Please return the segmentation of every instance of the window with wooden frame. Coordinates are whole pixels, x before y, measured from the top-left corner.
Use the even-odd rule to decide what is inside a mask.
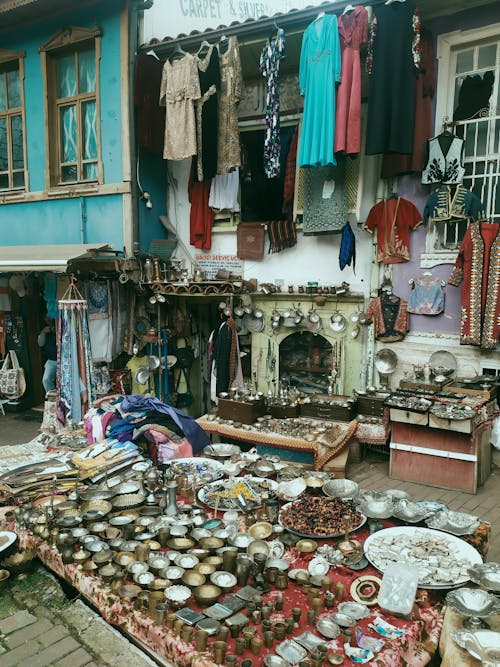
[[[24,90],[24,53],[21,53],[0,49],[0,192],[12,190],[24,190],[27,186],[25,133]]]
[[[47,124],[46,137],[48,155],[47,176],[48,187],[92,182],[103,183],[100,137],[99,67],[101,48],[101,30],[71,27],[58,34],[40,48],[45,86],[45,99]]]
[[[464,139],[463,164],[465,170],[463,185],[477,195],[483,203],[487,219],[492,222],[500,222],[500,22],[480,28],[466,31],[455,31],[438,37],[438,59],[439,65],[436,112],[436,135],[440,131],[442,122],[453,121],[454,133]],[[468,226],[468,220],[447,222],[431,222],[428,228],[425,251],[421,256],[421,267],[426,268],[445,263],[454,263],[459,248]]]

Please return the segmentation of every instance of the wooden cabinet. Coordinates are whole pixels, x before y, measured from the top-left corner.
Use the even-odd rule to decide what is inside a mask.
[[[471,434],[463,433],[400,422],[393,422],[390,449],[390,476],[394,478],[429,485],[474,493],[489,475],[491,463],[491,446],[489,442],[490,429],[477,429]]]

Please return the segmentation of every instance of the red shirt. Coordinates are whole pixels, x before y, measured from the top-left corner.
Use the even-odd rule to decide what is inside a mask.
[[[377,243],[377,261],[384,264],[404,262],[410,260],[409,245],[409,230],[417,228],[422,222],[422,217],[413,203],[401,197],[381,201],[371,208],[363,228],[372,233],[376,226],[378,230]]]

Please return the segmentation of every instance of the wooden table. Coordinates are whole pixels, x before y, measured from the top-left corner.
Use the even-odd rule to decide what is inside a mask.
[[[311,454],[309,461],[315,470],[322,470],[333,473],[340,478],[344,478],[349,454],[348,444],[355,435],[357,427],[357,421],[347,422],[331,422],[339,431],[339,437],[334,448],[329,449],[317,441],[309,441],[284,435],[241,428],[236,428],[221,421],[207,419],[208,415],[204,415],[196,421],[206,433],[254,445],[263,450],[277,448],[282,458],[286,460],[286,450]],[[304,458],[301,463],[309,463]]]

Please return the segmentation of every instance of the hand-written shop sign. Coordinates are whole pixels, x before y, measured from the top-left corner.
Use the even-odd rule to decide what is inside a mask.
[[[234,255],[197,254],[195,256],[196,266],[205,272],[208,279],[213,279],[219,270],[225,270],[230,272],[231,274],[241,276],[243,272],[243,262]]]

